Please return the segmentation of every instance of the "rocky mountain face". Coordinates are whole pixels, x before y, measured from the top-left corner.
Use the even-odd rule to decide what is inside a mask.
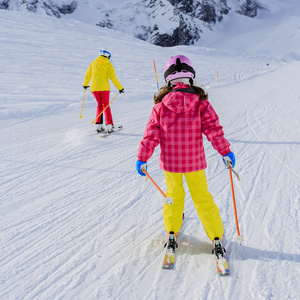
[[[224,15],[229,13],[230,9],[225,0],[205,0],[201,1],[185,0],[148,0],[144,3],[151,13],[150,40],[154,44],[163,46],[186,45],[192,44],[196,41],[200,39],[202,31],[201,28],[206,27],[212,30],[215,24],[222,21]],[[172,32],[164,32],[160,29],[164,26],[164,14],[160,13],[166,10],[173,12],[170,18],[173,21]]]
[[[47,15],[54,16],[59,18],[63,15],[68,14],[72,14],[76,10],[78,2],[77,0],[68,0],[60,1],[52,0],[54,1],[49,0],[45,0],[41,1],[37,0],[0,0],[0,9],[4,9],[22,11],[29,11],[35,13],[39,11],[44,11]]]
[[[259,9],[264,9],[262,5],[256,0],[230,0],[234,5],[229,6],[228,0],[141,0],[121,1],[119,6],[110,9],[104,8],[108,6],[103,4],[101,0],[0,0],[0,9],[17,10],[43,13],[59,18],[67,14],[72,14],[78,7],[79,2],[92,10],[99,10],[99,20],[96,25],[121,31],[131,34],[140,39],[149,41],[154,44],[162,46],[189,45],[193,44],[201,38],[203,28],[213,29],[216,23],[222,22],[223,18],[231,11],[253,18],[257,15]]]
[[[236,12],[242,15],[253,18],[257,16],[257,13],[259,9],[265,9],[263,5],[259,4],[257,1],[249,0],[238,0],[238,6],[236,10]]]

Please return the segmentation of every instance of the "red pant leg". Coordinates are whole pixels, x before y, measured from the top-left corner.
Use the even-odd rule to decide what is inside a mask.
[[[110,91],[94,91],[93,94],[98,104],[97,108],[97,112],[96,117],[105,109],[104,114],[106,122],[106,125],[113,124],[113,120],[111,112],[110,106],[106,107],[109,103],[109,99]],[[101,123],[101,116],[96,119],[95,123]]]
[[[104,103],[103,107],[103,111],[105,108],[104,114],[106,122],[106,125],[110,125],[109,124],[113,125],[113,120],[110,106],[107,107],[107,106],[109,103],[109,101],[110,91],[101,91],[102,104],[103,103]]]
[[[102,111],[103,110],[102,107],[102,103],[100,91],[96,91],[92,92],[97,102],[98,106],[97,105],[96,116],[95,123],[98,124],[103,124],[103,115],[102,113],[99,117],[99,115]]]

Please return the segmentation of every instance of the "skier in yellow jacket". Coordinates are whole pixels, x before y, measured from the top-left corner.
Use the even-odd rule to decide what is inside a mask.
[[[108,133],[111,133],[114,129],[113,120],[110,107],[106,107],[109,103],[110,87],[108,79],[110,79],[115,86],[119,91],[119,93],[124,93],[124,89],[117,78],[115,72],[114,68],[110,61],[111,55],[108,51],[104,50],[100,50],[99,56],[91,63],[86,72],[83,84],[84,89],[87,89],[88,85],[91,79],[90,89],[94,96],[98,104],[97,108],[95,124],[97,124],[97,132],[105,131],[105,128],[103,124],[103,114],[99,117],[98,117],[101,112],[105,109],[104,114]]]

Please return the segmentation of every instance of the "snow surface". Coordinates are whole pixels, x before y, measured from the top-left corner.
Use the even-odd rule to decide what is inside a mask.
[[[237,14],[232,10],[223,20],[214,27],[213,31],[205,32],[197,43],[197,45],[203,45],[210,47],[239,51],[246,51],[253,54],[259,53],[265,55],[278,57],[287,60],[300,60],[300,0],[261,0],[259,2],[267,9],[263,10],[258,10],[258,16],[254,18],[247,17]],[[232,8],[234,6],[229,3]]]
[[[258,55],[267,48],[257,49],[256,54],[232,50],[227,51],[194,46],[167,48],[157,47],[117,32],[72,20],[65,20],[31,14],[0,10],[0,117],[1,133],[0,158],[1,162],[0,241],[0,299],[191,299],[299,299],[300,255],[299,251],[300,145],[300,108],[299,61],[284,62],[274,57]],[[220,210],[225,229],[224,243],[231,272],[229,277],[217,277],[211,243],[206,236],[195,210],[189,192],[186,188],[185,220],[179,242],[175,270],[161,270],[166,234],[163,227],[162,210],[163,199],[154,186],[136,173],[135,166],[137,149],[153,105],[153,95],[157,88],[153,66],[155,60],[158,73],[159,85],[163,86],[163,65],[170,56],[179,53],[186,55],[190,58],[197,72],[197,83],[206,89],[237,159],[235,170],[240,174],[241,181],[234,180],[240,231],[246,240],[241,246],[234,241],[236,231],[228,170],[224,166],[220,156],[206,140],[205,145],[208,164],[206,172],[209,188]],[[111,51],[117,75],[126,91],[111,104],[115,123],[123,125],[125,129],[103,140],[96,135],[92,124],[96,111],[96,103],[91,93],[87,91],[83,111],[83,118],[79,119],[83,97],[82,83],[86,69],[104,45]],[[158,168],[159,148],[148,162],[148,172],[162,189],[166,189],[163,172]],[[287,51],[284,42],[277,51]],[[112,85],[111,98],[118,93]]]

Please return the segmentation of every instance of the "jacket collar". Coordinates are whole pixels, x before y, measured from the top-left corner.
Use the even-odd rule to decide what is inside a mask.
[[[193,94],[198,94],[196,90],[191,86],[181,83],[172,88],[172,92],[177,92],[179,91],[188,93]]]

